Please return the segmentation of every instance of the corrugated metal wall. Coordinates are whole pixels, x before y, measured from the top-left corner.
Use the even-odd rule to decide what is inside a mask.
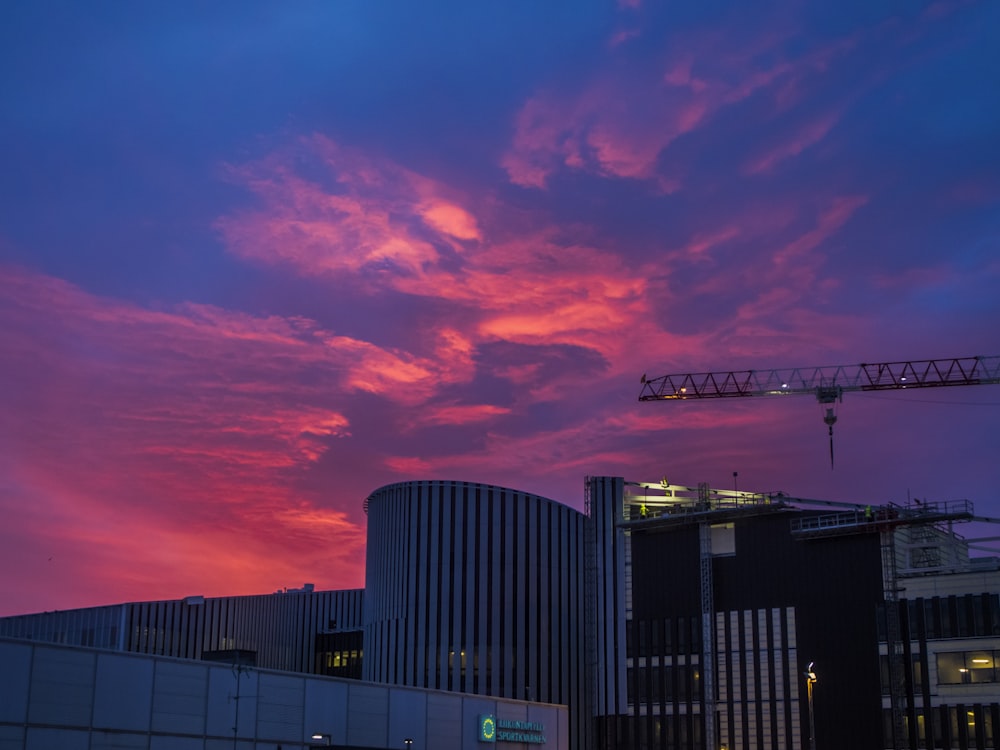
[[[293,592],[254,596],[210,598],[194,597],[183,600],[146,602],[4,618],[0,619],[0,637],[22,638],[69,645],[91,646],[147,654],[197,659],[209,651],[244,650],[256,652],[256,665],[262,668],[306,672],[315,670],[315,634],[333,631],[361,630],[364,590],[356,589],[339,591]]]

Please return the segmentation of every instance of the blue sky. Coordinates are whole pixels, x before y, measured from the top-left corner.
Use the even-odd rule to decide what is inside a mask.
[[[1000,517],[996,386],[844,397],[836,430],[837,466],[830,471],[821,409],[809,399],[638,404],[639,376],[693,371],[773,368],[1000,354],[1000,65],[991,32],[1000,26],[1000,7],[992,3],[647,3],[307,3],[19,4],[0,30],[0,353],[0,481],[0,614],[141,599],[265,592],[309,580],[322,588],[363,586],[364,496],[384,483],[417,478],[465,479],[518,487],[582,508],[583,476],[603,473],[729,488],[737,470],[741,488],[856,502],[972,499],[981,514]]]

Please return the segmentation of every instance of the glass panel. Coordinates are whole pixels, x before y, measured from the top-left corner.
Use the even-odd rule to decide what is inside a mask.
[[[975,683],[990,683],[995,682],[995,664],[992,651],[971,651],[966,653],[966,662],[968,670],[969,681]]]
[[[965,666],[965,656],[964,652],[943,652],[937,654],[938,680],[938,684],[959,684],[969,681],[968,676],[968,672]]]
[[[934,746],[936,748],[942,747],[944,743],[944,738],[943,725],[940,712],[944,710],[942,707],[931,709],[932,730]]]
[[[974,634],[977,636],[983,636],[987,634],[987,630],[986,617],[983,604],[983,596],[972,596],[973,624]]]
[[[924,610],[924,618],[926,633],[926,638],[933,639],[939,636],[935,621],[935,612],[932,600],[925,599],[923,602]]]
[[[968,637],[972,635],[969,619],[970,600],[970,596],[956,597],[957,633],[959,637]]]
[[[940,637],[947,638],[955,636],[952,628],[951,607],[948,605],[954,603],[954,597],[943,597],[938,600],[939,604],[939,614],[941,622]]]
[[[923,687],[923,672],[921,658],[919,654],[912,654],[912,680],[914,689],[918,691]]]

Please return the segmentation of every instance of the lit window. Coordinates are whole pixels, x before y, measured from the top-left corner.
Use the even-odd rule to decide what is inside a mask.
[[[993,683],[997,682],[996,663],[996,651],[977,650],[975,651],[943,652],[937,654],[938,684],[952,684]]]

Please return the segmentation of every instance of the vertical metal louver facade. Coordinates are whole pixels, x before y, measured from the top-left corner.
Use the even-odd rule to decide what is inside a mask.
[[[364,624],[364,679],[369,681],[569,705],[572,746],[582,748],[588,722],[584,671],[584,529],[587,518],[576,510],[533,494],[489,485],[452,481],[415,481],[390,485],[377,490],[367,498],[368,525]]]
[[[301,672],[314,672],[316,659],[315,646],[317,634],[360,630],[364,591],[358,590],[277,593],[262,595],[141,602],[103,607],[0,618],[0,636],[72,645],[88,646],[153,655],[200,659],[208,652],[231,651],[253,651],[256,667]]]
[[[594,607],[594,627],[590,659],[594,676],[594,692],[593,711],[596,716],[613,716],[627,712],[625,651],[626,647],[626,597],[629,578],[626,574],[625,536],[619,525],[625,481],[620,477],[589,477],[587,481],[588,512],[593,524],[592,561],[589,565],[589,586],[592,592]]]

